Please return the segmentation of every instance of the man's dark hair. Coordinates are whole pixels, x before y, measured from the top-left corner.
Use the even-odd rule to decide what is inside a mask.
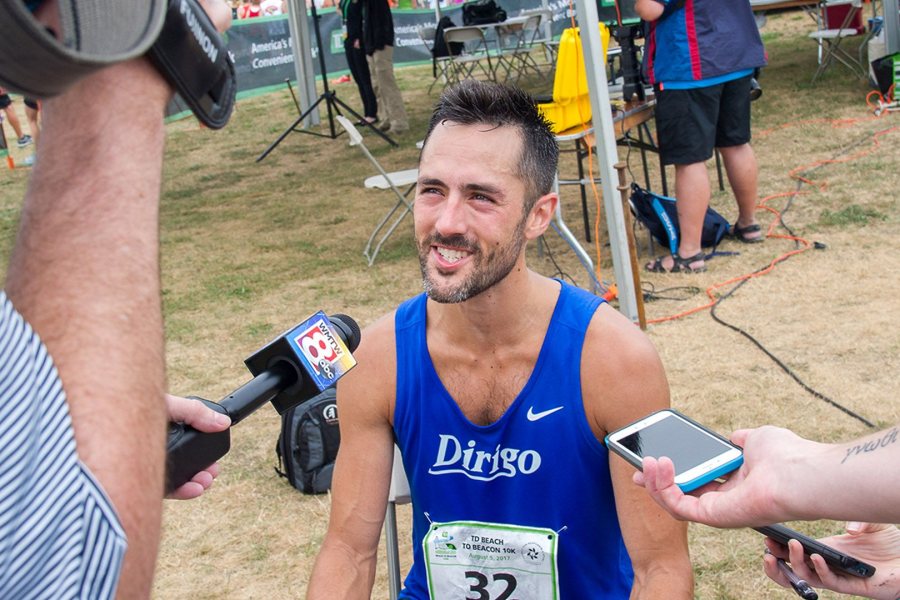
[[[492,127],[509,126],[516,127],[521,133],[522,149],[518,164],[518,174],[525,183],[525,211],[529,212],[537,199],[551,191],[558,164],[558,145],[549,123],[537,109],[533,98],[526,92],[516,87],[468,79],[445,90],[436,104],[425,138],[426,145],[434,128],[445,121],[463,125],[485,124]]]

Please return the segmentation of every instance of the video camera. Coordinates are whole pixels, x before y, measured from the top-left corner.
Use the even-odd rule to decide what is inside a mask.
[[[639,100],[645,100],[645,91],[642,81],[640,61],[638,59],[638,47],[635,41],[643,37],[642,25],[638,24],[633,25],[619,25],[614,27],[612,33],[621,49],[620,63],[623,82],[623,99],[627,102],[635,97]]]
[[[225,48],[223,39],[206,13],[196,0],[70,0],[66,2],[0,0],[0,86],[40,99],[59,95],[81,78],[108,66],[146,54],[166,80],[171,84],[201,122],[212,129],[222,128],[227,122],[233,109],[237,89],[234,63]],[[59,31],[51,30],[32,13],[43,10],[50,12],[52,6]]]

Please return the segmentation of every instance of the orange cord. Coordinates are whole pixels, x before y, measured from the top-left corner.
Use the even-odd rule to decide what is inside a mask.
[[[772,260],[766,268],[711,285],[705,291],[711,302],[674,315],[648,320],[647,325],[678,319],[710,308],[718,301],[713,292],[722,287],[748,279],[754,278],[770,273],[777,264],[797,254],[803,253],[812,247],[811,243],[804,238],[782,234],[775,234],[774,230],[781,221],[781,213],[765,204],[770,200],[782,197],[804,195],[811,192],[797,190],[769,195],[761,201],[757,208],[771,212],[776,217],[767,230],[766,238],[790,240],[802,244],[802,247],[781,255]],[[866,119],[812,119],[785,124],[756,134],[763,136],[775,131],[803,124],[818,123],[827,123],[836,128],[848,127],[871,119],[884,117],[888,111],[876,112],[881,105],[891,103],[894,95],[894,84],[889,89],[886,99],[877,91],[870,92],[866,97],[866,104],[876,115]],[[873,148],[839,159],[826,159],[792,169],[788,174],[791,178],[821,190],[827,188],[827,180],[818,184],[798,174],[820,166],[846,162],[863,157],[875,151],[880,146],[879,137],[895,131],[898,126],[873,134]],[[588,176],[595,202],[594,241],[596,259],[595,264],[595,273],[598,281],[603,282],[600,265],[602,257],[599,232],[601,219],[601,192],[597,187],[594,174],[592,144],[586,143],[588,163]],[[603,297],[609,301],[617,297],[617,289],[616,284],[611,284]],[[587,131],[587,121],[582,113],[580,104],[576,103],[583,133]],[[571,27],[576,28],[574,0],[569,0]],[[876,94],[881,104],[874,106],[869,99]],[[576,68],[576,97],[580,95],[578,86],[579,81]],[[615,6],[619,22],[622,21],[617,0]]]
[[[872,111],[875,116],[883,116],[887,111],[884,110],[885,106],[894,102],[894,98],[895,84],[892,84],[889,88],[886,95],[882,95],[879,90],[871,90],[866,96],[866,106]],[[872,100],[873,98],[877,98],[877,105]]]
[[[796,190],[796,191],[777,193],[766,197],[756,207],[773,213],[775,218],[767,229],[766,238],[783,239],[800,243],[803,247],[784,253],[771,261],[768,266],[755,272],[737,276],[710,286],[705,290],[709,302],[674,315],[648,320],[649,325],[678,319],[711,308],[717,301],[715,291],[723,287],[772,272],[777,264],[793,256],[809,250],[812,246],[810,241],[802,237],[774,233],[775,228],[780,224],[782,213],[766,204],[771,200],[788,196],[792,197],[811,193],[811,191]],[[792,169],[788,174],[790,178],[821,190],[826,188],[827,182],[818,183],[799,174],[799,173],[821,166],[848,162],[869,155],[880,148],[880,137],[900,130],[900,126],[895,126],[872,134],[873,142],[871,148],[837,159],[824,159]],[[758,135],[765,135],[774,131],[804,123],[817,122],[830,123],[833,127],[838,128],[869,121],[881,117],[869,117],[864,119],[854,119],[832,120],[817,119],[786,124],[775,128],[763,131]]]

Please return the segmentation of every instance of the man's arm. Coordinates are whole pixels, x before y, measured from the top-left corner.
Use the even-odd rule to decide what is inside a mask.
[[[785,429],[766,426],[757,429],[735,431],[730,438],[744,449],[744,464],[722,484],[711,483],[687,496],[674,483],[674,471],[670,459],[644,459],[644,472],[634,475],[634,482],[644,486],[655,501],[677,518],[699,522],[719,527],[759,526],[789,520],[810,519],[861,520],[875,522],[900,522],[900,479],[879,476],[887,465],[887,472],[896,473],[900,465],[900,425],[844,444],[823,444],[804,439]]]
[[[172,91],[148,61],[139,59],[109,67],[81,80],[61,96],[44,102],[42,140],[22,210],[20,227],[4,286],[10,299],[42,339],[54,361],[65,390],[79,457],[96,477],[111,500],[125,530],[128,544],[118,588],[119,598],[149,597],[160,532],[165,432],[164,373],[158,254],[158,207],[163,149],[163,112]],[[223,3],[210,0],[204,6],[222,30],[230,21]],[[52,28],[56,22],[55,3],[44,2],[36,15]]]
[[[635,5],[635,11],[640,18],[646,21],[655,21],[662,15],[665,9],[665,5],[658,0],[636,0]]]
[[[608,433],[652,412],[669,406],[669,389],[658,355],[650,342],[638,328],[611,307],[604,305],[597,311],[587,337],[582,364],[582,384],[587,412],[596,436],[600,441]],[[610,453],[610,468],[619,522],[635,573],[631,598],[693,598],[693,576],[688,551],[685,525],[673,519],[647,498],[635,493],[631,479],[634,468],[621,458]]]
[[[163,474],[163,454],[165,423],[163,349],[159,282],[157,218],[163,144],[163,111],[171,92],[147,61],[137,60],[107,68],[79,82],[61,97],[45,101],[42,142],[24,203],[19,232],[7,276],[6,289],[10,299],[43,340],[55,362],[67,396],[79,456],[98,479],[114,505],[127,534],[128,546],[119,591],[122,597],[148,597],[159,535]]]
[[[307,591],[307,600],[330,600],[369,599],[374,581],[377,551],[386,510],[393,456],[393,438],[391,420],[394,405],[396,368],[393,329],[393,313],[363,332],[359,348],[353,353],[359,364],[339,381],[337,397],[341,436],[341,443],[334,470],[330,519],[324,542],[316,561]]]

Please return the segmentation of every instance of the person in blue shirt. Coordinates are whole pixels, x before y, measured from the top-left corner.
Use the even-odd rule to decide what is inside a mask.
[[[412,600],[456,598],[643,598],[692,599],[693,579],[684,528],[631,483],[631,466],[606,450],[604,435],[670,403],[667,383],[657,352],[639,328],[597,296],[528,269],[525,246],[546,231],[559,201],[552,188],[559,153],[555,137],[528,94],[515,88],[470,79],[445,90],[432,116],[420,158],[415,203],[415,234],[425,291],[368,327],[355,354],[359,364],[337,385],[342,439],[334,473],[329,527],[309,583],[309,600],[370,598],[391,476],[395,443],[399,447],[411,493],[413,513],[413,564],[399,597]]]
[[[654,87],[656,102],[655,114],[659,149],[663,164],[675,164],[675,186],[680,234],[677,253],[661,256],[645,266],[650,272],[698,272],[707,270],[700,242],[703,222],[711,195],[706,163],[716,148],[720,151],[738,207],[738,217],[730,232],[737,240],[748,243],[763,242],[764,236],[756,219],[758,166],[750,141],[750,89],[754,70],[766,64],[765,52],[748,0],[636,0],[635,11],[647,24],[644,58],[644,76]]]

